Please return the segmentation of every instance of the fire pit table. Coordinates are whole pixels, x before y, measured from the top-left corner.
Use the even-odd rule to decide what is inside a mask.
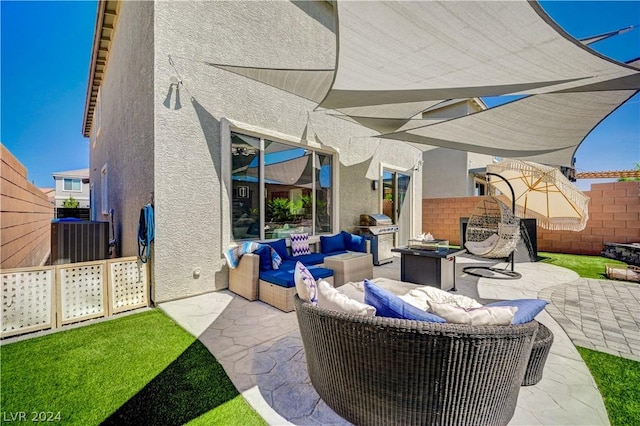
[[[401,281],[432,286],[444,290],[449,290],[456,291],[455,282],[455,257],[460,254],[465,253],[465,249],[453,248],[444,248],[436,250],[427,250],[404,247],[402,248],[395,248],[390,251],[401,253]]]

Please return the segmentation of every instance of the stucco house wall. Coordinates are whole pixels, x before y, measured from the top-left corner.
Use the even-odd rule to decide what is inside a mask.
[[[152,2],[121,2],[104,79],[100,89],[99,104],[96,109],[100,115],[99,120],[95,119],[90,138],[90,177],[93,187],[94,207],[97,221],[109,221],[109,215],[102,213],[114,209],[115,232],[118,243],[118,251],[121,256],[132,256],[137,254],[137,228],[140,209],[143,205],[152,201],[154,189],[153,54],[153,29],[154,7]],[[102,201],[102,171],[105,166],[107,171],[108,201],[105,206]]]
[[[306,145],[333,154],[334,230],[354,227],[361,213],[380,211],[381,193],[372,190],[371,181],[381,177],[383,163],[412,174],[415,187],[420,188],[422,179],[416,167],[423,153],[406,144],[369,138],[373,132],[358,125],[314,111],[314,103],[263,84],[214,67],[207,63],[300,68],[332,68],[335,60],[334,10],[329,2],[122,2],[119,7],[117,26],[111,44],[106,72],[100,91],[100,121],[95,120],[91,133],[91,175],[96,199],[100,200],[101,167],[108,166],[109,207],[115,210],[116,231],[123,255],[135,254],[137,221],[140,207],[154,199],[156,236],[152,256],[152,298],[157,303],[222,289],[228,287],[228,273],[222,253],[231,245],[230,204],[230,130],[252,134],[283,142]],[[418,192],[414,197],[414,228],[420,230],[421,198]]]
[[[475,184],[473,176],[469,174],[469,169],[481,168],[491,163],[493,157],[489,155],[473,153],[445,148],[435,148],[424,152],[423,157],[422,194],[423,198],[461,197],[474,195]],[[470,114],[480,110],[484,107],[472,99],[454,103],[445,107],[423,113],[423,118],[446,120]]]

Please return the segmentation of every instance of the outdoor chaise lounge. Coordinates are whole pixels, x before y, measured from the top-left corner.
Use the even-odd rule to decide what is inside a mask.
[[[334,411],[347,420],[358,425],[421,424],[466,424],[470,425],[507,424],[513,415],[538,326],[535,320],[520,325],[498,326],[475,326],[445,323],[436,323],[352,314],[323,309],[303,301],[296,295],[294,302],[311,382],[320,396]]]

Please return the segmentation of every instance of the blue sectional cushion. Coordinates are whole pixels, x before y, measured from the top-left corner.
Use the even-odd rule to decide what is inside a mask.
[[[345,251],[346,249],[344,241],[344,238],[342,234],[338,234],[333,236],[320,236],[321,253],[325,254],[335,252],[341,251]]]
[[[301,262],[306,266],[321,264],[324,262],[324,257],[325,259],[326,255],[321,253],[309,253],[311,254],[300,255],[295,257],[296,260]]]
[[[376,307],[376,316],[414,320],[438,323],[446,323],[444,319],[436,315],[418,308],[408,303],[389,291],[379,287],[365,278],[364,283],[365,292],[364,303]]]
[[[268,271],[260,271],[259,276],[260,280],[266,281],[273,284],[281,286],[286,288],[295,287],[294,275],[293,271],[275,270]]]
[[[262,245],[252,253],[260,257],[260,263],[259,270],[264,271],[273,270],[271,256],[271,247],[265,244],[266,245]]]
[[[258,274],[260,279],[286,288],[295,287],[295,280],[294,276],[295,268],[295,261],[292,268],[266,271],[262,271]],[[308,270],[316,281],[322,278],[327,278],[333,276],[333,270],[325,268],[313,267],[314,266],[307,268]]]
[[[512,321],[512,325],[523,324],[532,321],[538,313],[539,314],[549,302],[544,300],[536,299],[516,299],[514,300],[507,300],[486,304],[485,307],[503,306],[512,307],[516,307],[518,308]]]
[[[286,240],[284,238],[274,241],[267,242],[264,244],[267,244],[274,248],[283,261],[289,258],[291,256],[289,256],[286,244]]]
[[[346,251],[347,250],[366,253],[366,239],[362,236],[352,234],[345,231],[342,231],[341,233],[344,239]]]

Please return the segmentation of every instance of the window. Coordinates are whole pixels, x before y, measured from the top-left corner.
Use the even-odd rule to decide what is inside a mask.
[[[327,233],[332,232],[332,156],[306,148],[240,134],[232,132],[231,136],[232,212],[232,235],[234,239],[271,239],[288,237],[292,233],[306,232],[310,234]]]
[[[474,186],[475,184],[474,191],[474,195],[477,196],[483,196],[487,193],[486,190],[487,185],[486,180],[476,178],[474,181]]]
[[[81,179],[77,179],[65,178],[64,177],[63,184],[64,191],[79,192],[81,192],[82,189],[81,184],[82,183]]]
[[[101,210],[103,215],[109,215],[108,192],[108,168],[106,164],[101,168]]]

